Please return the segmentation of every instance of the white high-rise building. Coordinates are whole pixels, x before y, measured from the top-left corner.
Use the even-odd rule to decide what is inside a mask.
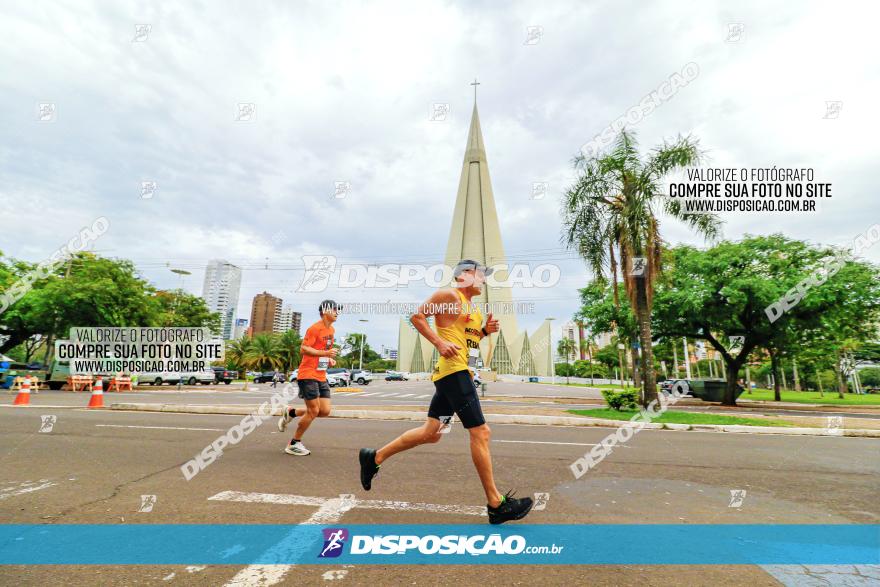
[[[282,333],[290,330],[294,330],[298,333],[300,333],[301,323],[301,313],[295,311],[289,306],[285,305],[280,312],[276,316],[273,329],[275,332]]]
[[[233,331],[241,284],[241,269],[221,259],[210,260],[206,269],[202,295],[210,311],[220,313],[221,319],[221,325],[220,334],[222,338],[228,340],[233,338]]]

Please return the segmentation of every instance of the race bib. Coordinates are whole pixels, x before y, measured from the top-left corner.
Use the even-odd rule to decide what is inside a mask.
[[[453,422],[453,416],[451,415],[449,416],[442,416],[439,418],[441,422],[441,427],[438,431],[438,433],[443,434],[448,434],[451,430],[451,426]]]
[[[322,371],[326,371],[329,365],[329,357],[319,357],[318,363],[317,370]]]
[[[471,348],[469,350],[468,363],[468,367],[475,368],[477,365],[477,361],[479,357],[479,349]]]

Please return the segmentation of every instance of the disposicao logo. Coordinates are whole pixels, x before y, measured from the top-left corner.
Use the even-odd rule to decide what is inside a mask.
[[[348,530],[343,528],[327,528],[322,530],[324,538],[323,548],[319,555],[319,558],[334,558],[340,556],[343,551],[343,547],[345,542],[349,536]]]

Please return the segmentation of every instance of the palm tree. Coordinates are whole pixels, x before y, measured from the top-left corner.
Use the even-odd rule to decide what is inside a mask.
[[[294,330],[288,330],[280,335],[278,341],[279,353],[283,362],[283,367],[286,372],[292,371],[300,363],[301,357],[301,351],[302,339],[298,332]]]
[[[253,346],[253,340],[250,336],[244,335],[240,339],[227,341],[226,346],[226,360],[239,371],[245,370],[249,367],[247,357]]]
[[[282,367],[284,362],[280,345],[278,340],[274,335],[266,334],[259,334],[253,338],[253,344],[245,358],[249,366],[255,367],[259,370],[263,371],[268,370],[274,370]]]
[[[720,222],[714,215],[684,215],[679,201],[664,197],[661,182],[670,172],[698,164],[701,159],[698,143],[689,137],[678,137],[675,142],[655,148],[643,161],[639,154],[635,134],[623,129],[609,152],[588,158],[579,155],[575,160],[575,166],[581,174],[565,195],[562,208],[563,220],[563,242],[569,247],[578,251],[598,279],[604,280],[607,266],[613,279],[615,304],[619,304],[617,286],[618,258],[621,265],[624,287],[638,323],[638,335],[642,352],[642,404],[646,405],[657,396],[652,352],[650,315],[655,281],[661,270],[660,258],[663,245],[656,213],[662,211],[682,221],[704,237],[713,239],[719,234]]]
[[[592,356],[593,335],[589,335],[589,336],[581,339],[579,344],[582,357],[584,352],[587,355],[590,372],[591,385],[594,384],[594,378]]]
[[[576,349],[576,345],[572,339],[566,337],[559,340],[557,346],[557,354],[561,356],[565,357],[566,362],[570,367],[571,359]],[[571,369],[569,368],[565,371],[570,375]],[[570,377],[567,375],[567,383],[570,383]]]

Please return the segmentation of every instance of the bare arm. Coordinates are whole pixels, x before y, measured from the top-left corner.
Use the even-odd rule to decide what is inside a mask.
[[[451,309],[459,301],[453,290],[445,289],[436,292],[425,302],[419,307],[416,313],[412,315],[410,321],[417,331],[425,337],[438,351],[440,355],[448,358],[454,356],[461,347],[443,339],[430,327],[427,320],[428,316],[434,316],[436,321],[437,316],[449,313],[442,311],[447,308]]]
[[[324,357],[335,357],[337,353],[337,349],[333,348],[326,350],[319,350],[309,346],[303,344],[300,349],[302,354],[311,356]]]
[[[337,348],[325,349],[318,349],[312,346],[315,343],[320,342],[317,336],[313,334],[312,335],[311,328],[306,334],[301,344],[300,350],[303,355],[322,357],[329,357],[334,358],[337,354]]]

